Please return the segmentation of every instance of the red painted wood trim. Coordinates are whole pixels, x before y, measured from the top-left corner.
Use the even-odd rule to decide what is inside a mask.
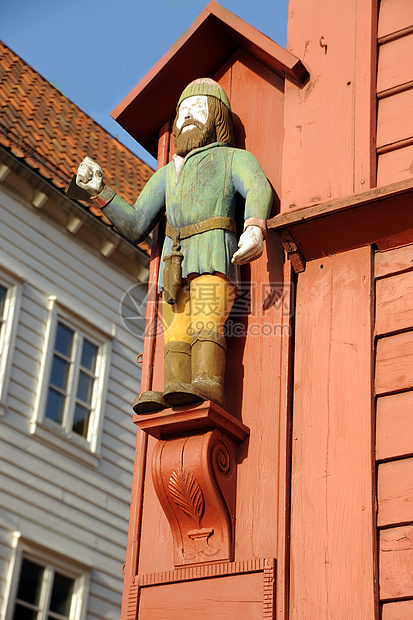
[[[289,560],[290,556],[289,548],[291,475],[291,433],[292,411],[293,371],[294,323],[295,279],[291,262],[287,260],[284,265],[284,295],[288,295],[288,299],[283,303],[283,307],[289,307],[290,311],[282,314],[283,330],[283,336],[280,360],[280,398],[279,421],[279,444],[278,451],[279,455],[278,474],[278,500],[277,563],[276,585],[277,597],[276,620],[284,620],[288,619],[289,595]],[[289,331],[285,330],[285,325],[289,326]]]
[[[152,573],[140,575],[137,583],[139,589],[162,585],[203,580],[208,579],[255,573],[263,573],[263,588],[262,592],[263,600],[263,612],[262,616],[263,620],[269,620],[275,618],[275,613],[276,595],[275,591],[276,569],[276,562],[274,558],[262,559],[246,560],[238,562],[227,562],[191,567],[158,573]],[[137,584],[131,588],[131,599],[136,602],[139,597],[137,593]],[[130,608],[130,614],[127,619],[137,618],[133,614],[132,608]],[[179,610],[177,612],[179,616]]]
[[[199,432],[216,428],[220,429],[227,435],[237,442],[243,442],[249,434],[249,429],[226,411],[211,401],[205,401],[200,404],[193,404],[182,407],[170,408],[164,410],[158,413],[154,413],[149,415],[135,415],[133,418],[134,423],[146,433],[158,439],[166,439],[177,435],[183,433]]]
[[[381,100],[382,99],[389,97],[413,88],[413,81],[411,81],[383,90],[379,91],[377,94],[377,99]],[[379,148],[383,149],[386,147],[381,147]]]
[[[408,179],[399,182],[376,188],[363,192],[315,205],[306,206],[301,209],[288,213],[279,214],[267,221],[267,228],[280,229],[287,228],[303,223],[307,225],[314,219],[326,216],[334,215],[345,210],[373,203],[380,200],[387,200],[413,190],[413,179]]]
[[[161,584],[173,583],[217,577],[255,572],[263,572],[267,563],[272,560],[256,559],[253,560],[247,560],[236,562],[227,562],[207,564],[200,566],[191,566],[180,569],[158,573],[152,573],[139,575],[139,587],[146,587]]]
[[[413,137],[409,137],[389,144],[386,144],[377,148],[377,155],[382,155],[382,154],[394,151],[411,145],[413,144]],[[403,90],[398,91],[403,93]]]
[[[408,179],[399,182],[336,200],[305,208],[289,213],[278,215],[268,221],[267,226],[278,231],[287,230],[306,261],[375,243],[384,247],[384,240],[394,237],[392,247],[402,246],[413,241],[413,212],[411,205],[413,190],[413,179]]]
[[[378,38],[378,45],[383,45],[409,35],[413,33],[413,26],[409,26],[398,31]]]

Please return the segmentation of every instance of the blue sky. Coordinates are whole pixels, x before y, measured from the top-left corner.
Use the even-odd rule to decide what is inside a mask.
[[[0,39],[97,122],[146,162],[154,167],[155,161],[110,117],[110,113],[116,106],[192,23],[207,4],[206,0],[9,0],[2,5],[0,24]],[[222,5],[283,46],[286,42],[288,0],[220,0]]]

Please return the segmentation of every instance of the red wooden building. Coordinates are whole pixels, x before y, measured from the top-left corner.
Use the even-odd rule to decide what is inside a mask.
[[[164,165],[172,157],[171,125],[179,93],[194,77],[209,76],[220,82],[229,96],[234,114],[237,145],[254,153],[263,166],[276,197],[264,256],[243,270],[246,288],[244,311],[230,316],[232,332],[228,338],[227,413],[209,404],[135,418],[138,428],[122,618],[237,618],[399,620],[413,618],[413,211],[413,5],[411,0],[290,0],[287,51],[212,1],[192,26],[115,110],[112,116]],[[162,335],[147,337],[143,360],[142,389],[162,388]],[[174,503],[172,487],[178,476],[185,487],[184,471],[195,480],[204,503],[194,530],[195,515]],[[148,325],[155,323],[159,307],[155,295],[148,300]],[[150,274],[153,282],[159,266],[159,243],[155,242]]]

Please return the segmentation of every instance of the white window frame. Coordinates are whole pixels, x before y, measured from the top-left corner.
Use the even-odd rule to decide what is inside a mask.
[[[72,560],[23,538],[20,532],[14,531],[12,539],[12,553],[6,580],[4,601],[0,616],[1,620],[12,620],[14,611],[23,559],[27,559],[45,568],[40,605],[42,608],[39,614],[39,620],[46,620],[50,601],[53,575],[57,572],[75,580],[71,610],[69,620],[86,620],[87,606],[88,601],[91,567],[76,561]]]
[[[110,365],[111,342],[112,336],[100,330],[58,303],[56,297],[49,297],[49,311],[45,335],[45,344],[43,352],[39,381],[30,431],[43,441],[52,443],[53,447],[91,466],[96,466],[99,458],[103,424],[103,418],[106,399]],[[87,439],[81,436],[71,430],[71,421],[73,421],[73,412],[76,395],[75,390],[71,393],[72,384],[68,388],[70,404],[69,411],[61,424],[47,418],[45,414],[55,343],[58,322],[65,324],[75,332],[75,340],[84,337],[98,347],[97,374],[95,382],[91,414]],[[71,368],[69,382],[73,381],[73,377],[79,375],[79,355],[74,363],[75,369]]]
[[[22,280],[8,272],[1,270],[0,275],[0,285],[7,289],[0,333],[0,416],[4,415],[7,405],[7,393],[12,363],[12,357],[15,345],[21,301],[23,285]]]

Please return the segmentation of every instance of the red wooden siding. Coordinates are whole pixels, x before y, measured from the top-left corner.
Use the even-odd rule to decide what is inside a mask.
[[[378,56],[377,89],[378,106],[377,127],[377,151],[378,155],[377,184],[383,185],[409,178],[413,175],[413,125],[411,112],[413,104],[413,3],[409,0],[381,0],[379,9],[378,36],[379,51]]]
[[[413,545],[413,421],[413,264],[413,245],[400,248],[377,254],[375,262],[376,288],[376,369],[375,382],[377,399],[376,410],[376,442],[378,511],[377,518],[379,549],[379,564],[380,598],[383,603],[382,620],[406,619],[413,617]]]
[[[373,443],[371,383],[372,346],[371,303],[371,260],[370,247],[365,247],[307,263],[305,272],[299,274],[297,291],[292,450],[291,535],[291,620],[331,618],[375,618],[376,605],[374,587],[375,580],[373,475]]]

